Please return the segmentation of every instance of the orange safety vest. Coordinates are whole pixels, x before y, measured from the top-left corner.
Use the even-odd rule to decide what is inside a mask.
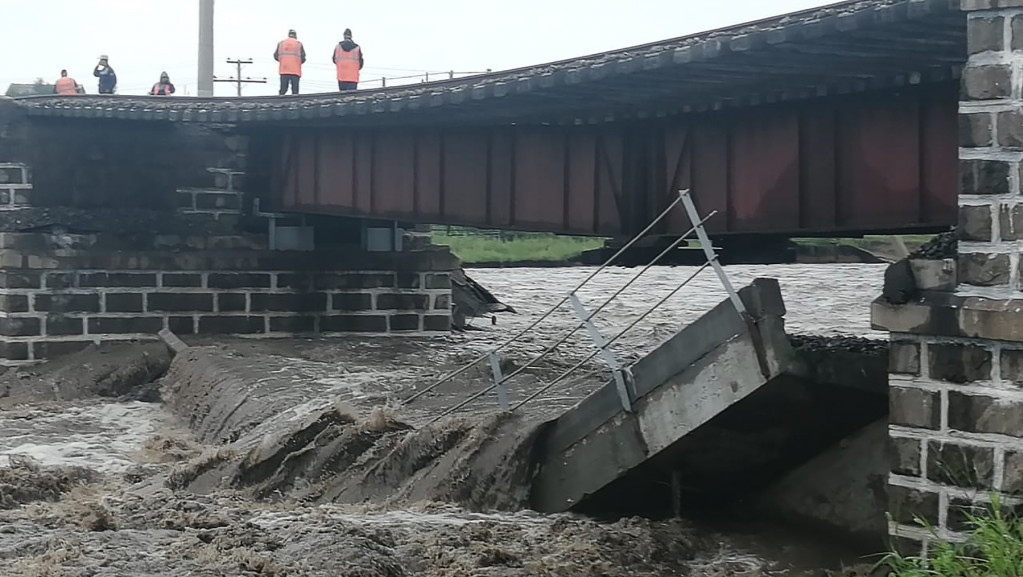
[[[169,84],[166,88],[159,83],[155,83],[149,95],[172,95],[169,91]]]
[[[58,95],[72,95],[77,94],[76,83],[71,77],[60,77],[55,84],[55,90]]]
[[[302,46],[301,42],[293,38],[287,38],[279,43],[277,49],[279,64],[279,75],[292,75],[301,76],[302,61],[301,57],[302,53]]]
[[[357,46],[352,50],[345,52],[339,43],[335,49],[334,58],[336,62],[337,76],[337,80],[343,82],[353,82],[358,83],[360,75],[360,60],[361,48]]]

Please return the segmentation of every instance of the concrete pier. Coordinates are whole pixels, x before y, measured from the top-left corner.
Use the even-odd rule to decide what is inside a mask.
[[[1023,286],[1019,270],[1023,216],[1019,173],[1023,156],[1020,49],[1023,45],[1023,0],[962,0],[962,9],[967,12],[969,56],[963,75],[959,110],[960,144],[959,241],[956,249],[924,260],[910,261],[912,276],[903,283],[908,302],[895,303],[881,297],[873,304],[873,325],[891,332],[890,399],[891,472],[888,485],[891,532],[907,552],[919,553],[936,534],[940,538],[955,538],[968,529],[966,513],[990,508],[992,496],[1000,494],[1003,507],[1012,508],[1023,502],[1023,397],[1019,388],[1023,380]],[[934,528],[921,526],[920,519]]]
[[[415,234],[402,235],[395,222],[375,229],[391,241],[372,248],[366,238],[373,221],[331,216],[305,217],[268,213],[259,209],[260,187],[246,181],[250,161],[247,137],[214,129],[172,129],[120,124],[110,129],[89,122],[71,129],[44,122],[29,126],[22,112],[9,101],[0,100],[0,366],[30,363],[80,350],[94,343],[156,339],[160,330],[170,330],[180,336],[221,334],[260,337],[349,333],[447,333],[451,326],[451,273],[459,262],[446,248],[434,247]]]

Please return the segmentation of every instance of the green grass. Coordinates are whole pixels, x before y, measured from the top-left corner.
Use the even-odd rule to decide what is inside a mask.
[[[812,246],[825,246],[839,244],[843,244],[866,249],[877,246],[894,242],[894,236],[878,235],[869,235],[861,238],[796,238],[792,239],[794,243]],[[935,235],[902,235],[901,238],[908,246],[918,246],[930,240]]]
[[[435,231],[432,236],[433,244],[448,245],[454,254],[466,264],[486,262],[543,261],[563,261],[580,254],[585,251],[603,246],[604,239],[598,238],[559,236],[548,234],[518,234],[503,238],[496,235],[465,233],[450,235],[443,232]]]
[[[544,233],[517,233],[479,230],[467,228],[436,226],[431,235],[435,244],[446,245],[466,264],[487,262],[548,261],[565,261],[588,250],[603,247],[605,238],[562,236]],[[796,243],[813,246],[824,246],[842,244],[854,246],[867,250],[873,250],[893,245],[893,236],[867,236],[862,238],[806,238],[792,239]],[[902,238],[910,251],[930,239],[933,235],[906,235]]]
[[[927,558],[905,557],[896,553],[888,554],[883,563],[891,570],[890,577],[1023,577],[1023,519],[1000,512],[999,504],[996,499],[992,506],[992,512],[982,516],[968,515],[970,531],[968,540],[964,543],[953,543],[937,540],[931,542]]]

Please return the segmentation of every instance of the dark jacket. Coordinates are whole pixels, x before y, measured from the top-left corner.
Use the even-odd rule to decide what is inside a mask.
[[[356,43],[350,40],[346,39],[339,44],[342,50],[346,52],[350,52],[356,48],[356,46],[360,48],[359,65],[360,71],[363,67],[364,62],[363,53],[360,46]],[[336,64],[336,57],[332,57],[332,61]]]
[[[100,70],[98,65],[94,70],[94,76],[99,78],[99,91],[102,93],[112,93],[117,83],[117,79],[116,74],[112,68],[108,64],[103,71]]]

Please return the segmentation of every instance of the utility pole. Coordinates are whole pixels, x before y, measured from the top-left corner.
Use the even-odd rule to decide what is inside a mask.
[[[213,85],[214,51],[214,0],[200,0],[199,31],[198,62],[198,97],[210,97],[214,95]]]
[[[225,62],[236,65],[236,76],[232,78],[218,79],[220,78],[213,77],[213,82],[231,82],[236,83],[237,91],[237,96],[242,96],[242,84],[247,83],[261,83],[265,84],[268,81],[264,78],[258,79],[253,79],[247,77],[243,79],[241,75],[241,68],[243,64],[251,64],[254,62],[250,59],[242,60],[233,60],[229,58]]]

